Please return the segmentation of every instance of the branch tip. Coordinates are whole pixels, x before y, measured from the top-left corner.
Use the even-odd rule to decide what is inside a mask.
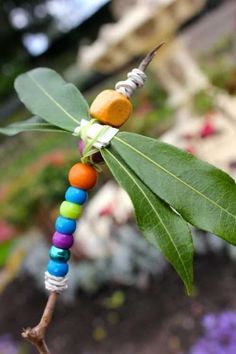
[[[147,54],[140,64],[138,68],[139,69],[144,72],[145,71],[147,67],[153,59],[157,52],[165,43],[166,42],[163,42],[159,44]]]

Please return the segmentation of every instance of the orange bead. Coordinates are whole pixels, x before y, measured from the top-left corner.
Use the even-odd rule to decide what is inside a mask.
[[[118,127],[125,123],[125,122],[129,117],[132,111],[132,105],[128,98],[118,92],[114,90],[104,90],[96,97],[92,104],[90,108],[90,112],[91,116],[95,118],[100,122],[111,126]]]
[[[91,165],[80,163],[75,163],[77,164],[73,165],[69,172],[68,178],[71,185],[72,186],[74,187],[83,189],[88,190],[94,187],[96,183],[97,179],[97,172]]]

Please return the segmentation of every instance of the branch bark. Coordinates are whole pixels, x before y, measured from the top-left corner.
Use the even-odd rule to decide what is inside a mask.
[[[149,52],[145,57],[140,64],[138,68],[139,69],[144,72],[147,68],[147,67],[153,59],[153,58],[156,54],[159,49],[166,43],[164,42],[161,43]]]
[[[35,346],[38,351],[39,354],[50,354],[50,351],[45,341],[45,337],[47,329],[50,323],[53,316],[54,311],[58,295],[60,295],[56,292],[51,292],[49,296],[42,316],[40,321],[35,327],[31,328],[30,327],[23,330],[22,335],[22,337],[28,340],[31,344]]]

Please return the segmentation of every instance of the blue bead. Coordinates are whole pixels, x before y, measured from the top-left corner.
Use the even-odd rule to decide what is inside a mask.
[[[63,262],[67,262],[69,260],[70,256],[70,251],[65,249],[62,249],[55,246],[52,246],[49,252],[49,255],[52,260]]]
[[[56,231],[65,234],[71,234],[75,231],[76,227],[76,221],[72,219],[66,218],[62,216],[59,216],[56,220],[55,227]]]
[[[54,261],[55,260],[51,260],[48,262],[48,266],[47,271],[52,275],[58,277],[62,277],[66,275],[68,273],[69,267],[67,263]]]
[[[88,195],[88,194],[85,190],[73,187],[69,187],[66,192],[65,197],[66,201],[67,201],[78,204],[82,205],[83,204],[86,202]]]

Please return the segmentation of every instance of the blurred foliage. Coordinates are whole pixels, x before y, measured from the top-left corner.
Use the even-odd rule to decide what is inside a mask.
[[[125,301],[125,295],[123,291],[119,290],[116,290],[111,296],[104,299],[103,302],[103,306],[108,309],[111,310],[113,310],[123,306]]]
[[[223,89],[227,91],[231,94],[235,94],[236,80],[236,68],[229,64],[223,60],[218,60],[214,62],[203,65],[203,69],[207,75],[211,83],[215,86],[221,89]]]
[[[236,95],[236,67],[231,68],[227,66],[223,66],[211,70],[210,74],[209,76],[211,81],[215,86],[225,90],[230,94],[234,95],[235,93]]]
[[[14,240],[10,240],[6,241],[2,243],[1,242],[0,249],[0,266],[1,268],[4,264],[5,265],[7,259],[14,243]]]
[[[49,217],[46,213],[56,206],[63,197],[64,192],[68,184],[67,181],[67,173],[72,164],[76,161],[77,153],[72,151],[62,151],[58,150],[49,153],[43,156],[27,167],[19,180],[17,184],[12,183],[10,186],[8,195],[3,199],[1,201],[3,208],[2,217],[19,228],[25,228],[31,226],[37,220],[37,216],[43,211],[45,219]]]
[[[8,94],[12,91],[13,85],[14,80],[16,76],[17,76],[22,72],[26,70],[26,65],[20,61],[19,61],[18,65],[14,65],[10,63],[6,64],[2,67],[2,72],[0,84],[0,98],[1,100],[7,97]]]
[[[218,38],[219,39],[210,50],[201,57],[200,62],[203,70],[208,77],[211,83],[215,86],[221,89],[225,90],[230,94],[236,94],[236,77],[235,54],[235,39],[233,35],[229,35]]]
[[[214,103],[214,99],[209,95],[207,91],[203,90],[199,92],[194,96],[193,104],[194,110],[194,111],[198,114],[202,116],[203,114],[203,116],[211,111],[213,111],[215,106]]]
[[[93,332],[93,339],[98,342],[103,340],[107,337],[107,333],[106,329],[102,326],[96,326]]]
[[[233,95],[236,95],[236,66],[231,72],[229,76],[227,78],[226,84],[226,88],[229,93]]]
[[[76,143],[75,138],[69,139],[67,134],[55,133],[27,133],[12,137],[7,137],[4,144],[3,143],[0,150],[1,166],[2,168],[0,176],[0,181],[2,184],[6,182],[14,181],[13,185],[15,185],[16,181],[15,179],[19,180],[19,173],[23,175],[25,170],[30,165],[34,163],[42,156],[50,152],[58,149],[66,151],[68,150],[75,150]]]
[[[214,45],[211,51],[211,55],[214,56],[219,57],[221,54],[228,53],[231,51],[234,45],[234,40],[233,36],[229,35],[228,36],[224,36],[219,38],[219,39]]]
[[[7,97],[12,95],[13,81],[18,74],[36,66],[48,66],[54,68],[60,72],[68,66],[74,63],[79,44],[82,42],[88,42],[96,38],[100,26],[107,22],[112,22],[113,18],[108,5],[103,6],[96,14],[77,26],[69,30],[60,28],[56,15],[50,13],[45,6],[46,0],[2,0],[0,3],[0,21],[1,25],[0,38],[0,71],[1,75],[0,88],[0,102],[3,102]],[[42,33],[46,35],[49,41],[49,47],[47,51],[37,56],[32,56],[23,45],[23,39],[26,34],[37,34]],[[23,12],[27,20],[17,28],[12,22],[12,18],[16,10]],[[9,43],[12,45],[5,45]]]
[[[166,91],[162,88],[160,86],[155,78],[149,73],[148,79],[141,91],[136,93],[132,99],[133,108],[134,112],[131,118],[124,126],[124,130],[126,130],[141,134],[150,136],[151,137],[155,137],[159,136],[171,126],[173,122],[174,109],[168,104],[168,97]]]
[[[1,25],[0,40],[0,52],[1,50],[0,65],[1,78],[0,87],[0,101],[6,98],[12,90],[13,82],[16,76],[21,72],[25,70],[29,64],[29,59],[30,57],[22,43],[22,36],[29,31],[33,31],[34,32],[40,29],[40,31],[45,31],[51,19],[49,15],[40,19],[35,14],[35,10],[36,6],[43,3],[45,1],[35,0],[30,1],[22,0],[11,1],[7,0],[2,0],[0,6],[0,21]],[[10,17],[11,13],[17,8],[24,9],[31,19],[29,25],[21,29],[14,28],[11,22]],[[6,45],[6,43],[11,43],[11,45]]]

